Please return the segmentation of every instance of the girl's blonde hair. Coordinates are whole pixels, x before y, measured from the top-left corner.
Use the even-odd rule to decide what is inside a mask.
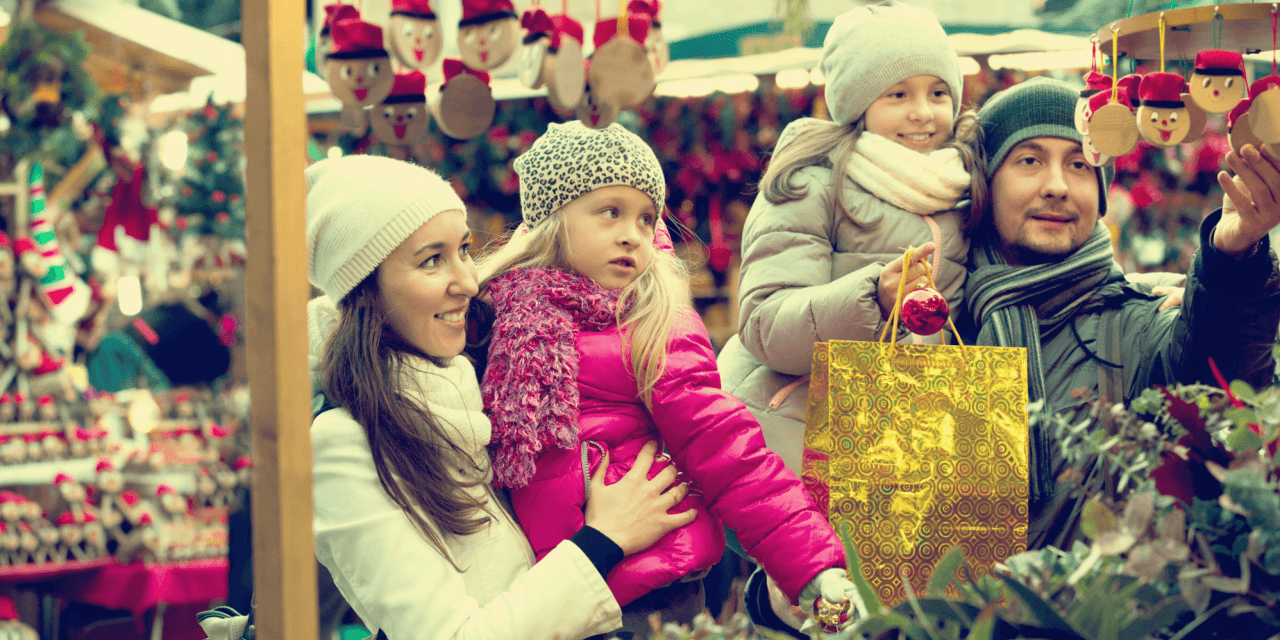
[[[794,174],[805,168],[816,166],[832,169],[833,176],[828,197],[848,216],[844,201],[840,195],[846,180],[852,180],[845,171],[835,169],[849,164],[859,137],[866,131],[865,115],[849,125],[842,125],[832,121],[815,119],[798,132],[780,149],[776,149],[761,180],[761,193],[770,203],[779,204],[803,198],[808,195],[807,187],[793,185]],[[953,148],[958,151],[970,176],[970,207],[962,216],[966,231],[977,227],[986,208],[988,186],[981,155],[976,150],[981,148],[981,128],[978,123],[976,110],[968,109],[959,114],[953,125],[952,136],[941,148]]]
[[[616,317],[619,326],[623,331],[623,358],[629,365],[637,382],[639,399],[650,409],[654,387],[665,370],[669,337],[682,309],[691,305],[688,268],[684,261],[654,246],[650,263],[620,294]],[[477,262],[481,298],[485,295],[486,285],[494,278],[513,269],[526,268],[556,268],[570,271],[569,258],[572,251],[564,211],[560,208],[532,229],[520,234],[510,233],[499,248],[482,256]]]

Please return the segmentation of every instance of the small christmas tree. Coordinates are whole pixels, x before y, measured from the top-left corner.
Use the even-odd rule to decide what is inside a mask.
[[[188,143],[188,159],[185,173],[178,187],[175,204],[179,218],[176,226],[183,232],[204,235],[216,235],[226,239],[243,239],[245,220],[244,192],[243,123],[241,119],[233,115],[231,105],[217,106],[210,100],[203,109],[192,114],[187,121]]]

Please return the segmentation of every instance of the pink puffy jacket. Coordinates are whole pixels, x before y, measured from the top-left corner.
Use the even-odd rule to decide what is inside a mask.
[[[538,457],[536,474],[527,486],[510,491],[515,513],[539,559],[582,527],[588,482],[606,448],[611,458],[605,481],[614,483],[630,469],[645,442],[657,438],[691,484],[690,495],[671,511],[700,510],[694,523],[670,532],[647,550],[627,557],[612,570],[607,581],[619,603],[625,605],[648,592],[715,565],[725,548],[722,524],[734,530],[745,552],[762,565],[794,602],[806,584],[824,569],[846,565],[842,545],[795,475],[766,447],[759,424],[740,401],[721,389],[714,354],[704,325],[691,309],[678,320],[672,332],[665,372],[654,390],[652,416],[638,398],[635,377],[621,356],[621,336],[616,327],[601,332],[580,332],[575,343],[580,356],[579,449],[547,449]],[[665,466],[655,463],[651,476]]]

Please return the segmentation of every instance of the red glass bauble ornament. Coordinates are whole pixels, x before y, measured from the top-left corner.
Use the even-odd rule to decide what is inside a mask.
[[[936,334],[947,322],[949,311],[949,307],[945,298],[936,289],[926,287],[913,290],[906,294],[903,300],[901,310],[901,319],[905,327],[913,333],[924,336]]]

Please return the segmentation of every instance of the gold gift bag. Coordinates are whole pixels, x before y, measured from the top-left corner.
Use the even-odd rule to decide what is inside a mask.
[[[837,531],[846,526],[861,562],[862,571],[883,602],[893,605],[906,599],[901,575],[908,574],[915,594],[923,594],[929,574],[948,547],[960,544],[973,577],[988,573],[992,565],[1026,549],[1028,477],[1027,360],[1024,348],[900,344],[879,342],[833,341],[814,345],[802,479]],[[901,288],[891,321],[894,331],[902,296]]]

